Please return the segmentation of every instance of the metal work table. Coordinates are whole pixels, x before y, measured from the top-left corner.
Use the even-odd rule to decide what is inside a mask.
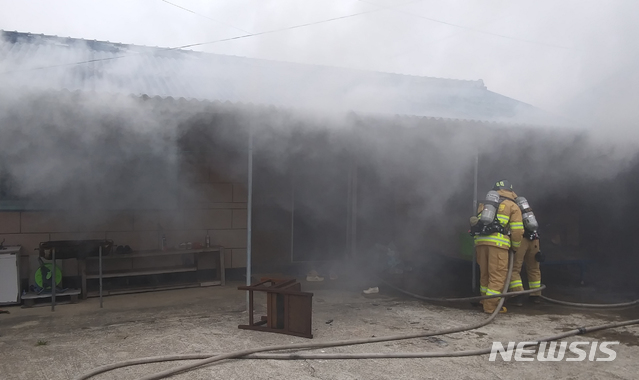
[[[103,251],[111,249],[113,242],[110,240],[61,240],[59,241],[53,241],[41,242],[38,249],[40,257],[51,261],[52,265],[51,276],[51,310],[54,311],[56,302],[56,259],[85,259],[93,255],[98,254],[100,265],[100,274],[101,270]],[[102,307],[102,298],[100,301],[100,307]]]
[[[212,286],[214,285],[225,286],[225,278],[224,248],[220,246],[206,248],[185,250],[169,250],[135,251],[128,253],[113,253],[96,257],[87,257],[83,259],[78,259],[79,268],[81,277],[82,298],[86,299],[88,295],[87,288],[87,280],[92,279],[100,279],[100,285],[99,295],[101,299],[104,294],[102,286],[102,279],[140,276],[161,274],[176,273],[195,272],[198,279],[193,285],[163,286],[148,288],[134,288],[125,290],[113,291],[108,291],[108,295],[117,294],[134,293],[152,290],[160,290],[176,288],[181,288],[193,286]],[[108,262],[116,260],[122,261],[149,258],[155,258],[179,255],[193,255],[193,265],[186,265],[167,267],[151,267],[147,269],[131,269],[107,271],[103,271],[103,262]],[[200,263],[203,257],[214,253],[216,263],[217,281],[204,281],[200,278],[199,274],[202,270]],[[95,261],[99,262],[98,267],[99,269],[97,273],[87,272],[87,261]]]

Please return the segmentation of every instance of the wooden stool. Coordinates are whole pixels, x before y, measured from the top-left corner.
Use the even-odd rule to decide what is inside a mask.
[[[249,286],[241,286],[237,289],[249,291],[249,325],[239,325],[238,328],[243,329],[280,333],[308,338],[312,338],[312,299],[313,293],[302,292],[300,283],[293,279],[265,279],[259,283]],[[267,298],[267,315],[261,317],[259,321],[255,322],[253,313],[254,309],[254,291],[266,292]]]

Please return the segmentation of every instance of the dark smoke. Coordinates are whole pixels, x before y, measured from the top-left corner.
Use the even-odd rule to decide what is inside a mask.
[[[0,153],[3,171],[10,180],[10,188],[4,189],[18,198],[34,200],[32,207],[72,208],[76,209],[97,208],[126,209],[135,205],[153,208],[170,206],[176,202],[179,182],[178,174],[178,148],[176,144],[177,121],[162,116],[152,105],[134,98],[62,92],[19,96],[4,94],[0,112],[0,139],[7,146]]]

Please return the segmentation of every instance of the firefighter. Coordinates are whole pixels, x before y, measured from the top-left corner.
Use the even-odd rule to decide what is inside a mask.
[[[509,252],[511,248],[517,250],[520,246],[524,229],[520,209],[514,201],[517,197],[509,181],[501,180],[496,183],[492,191],[488,193],[486,201],[480,204],[478,210],[478,217],[471,218],[471,233],[475,238],[475,243],[477,259],[480,269],[480,290],[483,295],[490,295],[501,294],[507,277],[509,258]],[[499,297],[483,300],[483,309],[485,313],[493,313],[499,302]],[[505,313],[507,309],[503,306],[500,312]]]
[[[541,288],[541,279],[540,262],[544,262],[544,257],[540,250],[538,229],[539,225],[526,198],[522,197],[517,197],[516,202],[522,213],[524,228],[523,238],[520,246],[516,251],[509,291],[519,291],[524,290],[520,272],[525,261],[529,289]],[[535,303],[540,303],[541,290],[530,294],[530,300]],[[523,306],[524,295],[512,298],[511,303],[518,306]]]

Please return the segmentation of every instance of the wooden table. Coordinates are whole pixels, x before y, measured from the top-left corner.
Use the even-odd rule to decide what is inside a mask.
[[[196,274],[202,270],[200,263],[205,255],[215,254],[217,281],[209,282],[202,281],[198,275],[197,286],[217,285],[224,286],[225,282],[224,248],[220,246],[215,247],[185,250],[174,250],[134,251],[130,253],[113,253],[102,256],[102,261],[107,262],[116,260],[121,261],[147,258],[148,259],[180,255],[193,255],[193,265],[184,266],[162,267],[154,267],[146,269],[133,270],[135,269],[111,271],[107,271],[100,273],[87,272],[87,261],[99,261],[100,257],[90,257],[78,260],[81,282],[82,298],[87,299],[87,279],[97,279],[140,276],[160,274],[192,272],[196,272]],[[116,292],[109,292],[109,294],[122,293],[132,293],[137,292],[135,289]],[[158,290],[163,289],[162,287],[156,287],[150,290]],[[169,288],[176,288],[176,286],[169,286]],[[102,263],[98,266],[102,267]]]

